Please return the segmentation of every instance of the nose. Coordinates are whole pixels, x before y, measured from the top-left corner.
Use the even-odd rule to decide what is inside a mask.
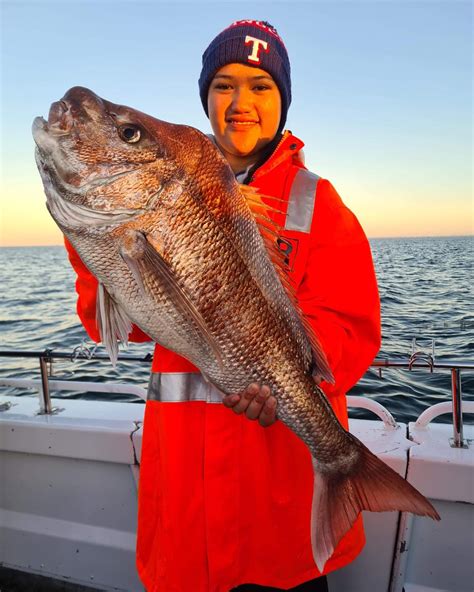
[[[80,119],[89,119],[96,120],[104,110],[102,99],[92,91],[84,87],[77,86],[68,90],[61,101],[67,106],[74,117]]]
[[[50,108],[48,116],[48,123],[49,127],[58,130],[62,132],[66,132],[70,130],[72,126],[72,119],[68,104],[64,100],[53,102]]]
[[[63,97],[63,101],[69,104],[80,103],[88,103],[93,104],[101,102],[101,99],[92,91],[84,87],[76,86],[69,89]]]
[[[252,105],[252,94],[250,90],[243,87],[239,87],[235,89],[233,94],[231,106],[233,113],[247,113],[251,111]]]

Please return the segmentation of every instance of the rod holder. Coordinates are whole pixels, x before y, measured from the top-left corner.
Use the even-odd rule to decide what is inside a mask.
[[[51,357],[48,350],[42,355],[39,357],[41,376],[40,404],[39,414],[52,414],[53,412],[49,388],[48,367],[48,362],[51,362]]]
[[[468,446],[463,437],[463,426],[462,403],[461,372],[459,368],[451,368],[451,375],[452,405],[453,427],[453,437],[450,441],[451,447],[458,448],[467,448]]]

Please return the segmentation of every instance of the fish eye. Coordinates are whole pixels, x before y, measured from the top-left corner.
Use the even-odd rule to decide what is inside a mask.
[[[118,132],[121,139],[128,143],[135,143],[139,141],[141,136],[141,131],[139,127],[131,124],[125,124],[118,129]]]

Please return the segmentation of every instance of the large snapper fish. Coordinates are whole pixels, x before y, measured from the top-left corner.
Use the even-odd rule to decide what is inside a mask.
[[[278,418],[297,434],[311,450],[315,475],[311,529],[314,560],[321,571],[342,536],[347,532],[361,511],[401,510],[440,519],[434,508],[423,496],[342,427],[313,376],[332,380],[332,375],[317,340],[298,311],[274,247],[273,229],[261,199],[252,189],[239,187],[229,166],[215,146],[202,133],[190,127],[163,122],[133,109],[107,102],[83,87],[74,87],[50,107],[48,122],[38,116],[33,123],[37,162],[51,214],[91,272],[99,279],[98,318],[102,339],[114,361],[117,355],[117,341],[125,342],[133,322],[160,344],[186,357],[200,369],[205,378],[226,394],[240,393],[252,382],[268,384],[278,403]]]

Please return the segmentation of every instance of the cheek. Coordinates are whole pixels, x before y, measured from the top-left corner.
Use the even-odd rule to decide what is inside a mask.
[[[209,94],[208,101],[208,108],[209,118],[211,125],[213,129],[217,127],[222,128],[224,124],[225,120],[225,114],[227,107],[228,102],[224,96],[220,95],[213,95]]]
[[[269,108],[269,109],[262,113],[262,119],[264,123],[265,130],[277,132],[276,131],[278,128],[280,120],[281,114],[281,110],[276,108],[273,106]]]
[[[259,115],[264,124],[265,130],[272,130],[276,131],[278,128],[281,116],[281,102],[278,95],[278,97],[269,96],[267,100],[261,102],[259,108]]]

